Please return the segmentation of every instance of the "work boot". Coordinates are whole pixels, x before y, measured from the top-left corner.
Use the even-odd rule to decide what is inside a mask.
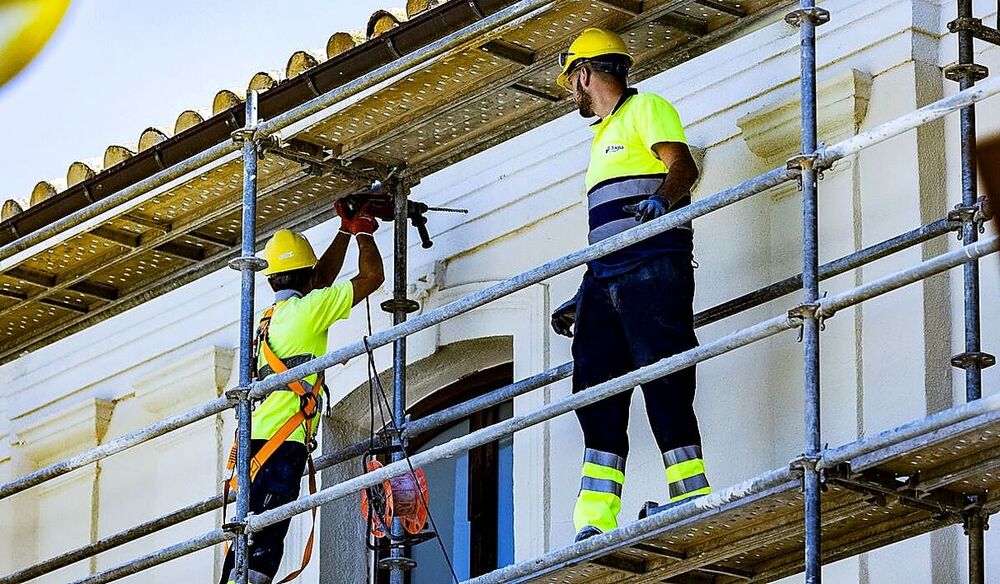
[[[575,543],[583,541],[589,538],[604,533],[598,528],[593,526],[587,525],[578,531],[575,537]]]
[[[662,505],[655,501],[646,501],[640,510],[638,516],[640,520],[650,516],[684,504],[704,496],[706,494],[700,494],[682,500],[670,502]]]

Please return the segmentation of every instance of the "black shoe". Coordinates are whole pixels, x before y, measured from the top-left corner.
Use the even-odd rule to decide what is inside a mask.
[[[655,513],[655,509],[660,507],[659,503],[655,501],[646,501],[643,505],[639,512],[638,517],[639,520],[644,519],[649,516]]]
[[[676,507],[680,506],[705,496],[706,495],[698,495],[681,500],[672,502],[661,505],[654,501],[647,501],[640,510],[638,517],[640,520],[650,516],[667,510]]]
[[[589,525],[584,527],[578,531],[575,537],[575,542],[580,542],[594,536],[599,535],[603,533],[599,528]]]

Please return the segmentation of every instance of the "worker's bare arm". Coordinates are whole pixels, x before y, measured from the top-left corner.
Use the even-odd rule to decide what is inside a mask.
[[[382,258],[372,235],[367,233],[359,233],[356,239],[359,247],[359,273],[351,281],[353,288],[353,305],[356,305],[378,289],[384,283],[384,272]]]
[[[351,238],[349,234],[339,231],[331,244],[319,259],[315,267],[306,293],[313,290],[332,286],[343,266],[348,245]]]
[[[689,194],[699,175],[698,169],[687,145],[681,142],[659,142],[652,147],[657,156],[664,164],[668,170],[668,174],[656,194],[665,198],[669,202],[671,209],[676,203]]]

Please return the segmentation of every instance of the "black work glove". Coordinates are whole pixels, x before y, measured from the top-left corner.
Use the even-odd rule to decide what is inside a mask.
[[[671,206],[668,200],[661,195],[653,195],[640,203],[622,206],[624,212],[635,216],[636,221],[643,223],[659,217],[665,214],[670,210]]]
[[[558,307],[551,315],[551,325],[554,332],[562,336],[573,338],[573,329],[576,318],[576,307],[579,297],[579,291],[575,296]]]

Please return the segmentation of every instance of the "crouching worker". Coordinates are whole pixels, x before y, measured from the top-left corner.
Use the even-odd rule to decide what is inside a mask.
[[[265,311],[258,328],[255,343],[256,379],[261,379],[304,363],[327,352],[328,328],[337,321],[348,317],[352,308],[379,288],[384,280],[382,259],[373,236],[379,222],[364,210],[349,220],[337,206],[342,222],[340,230],[324,254],[318,260],[306,237],[289,230],[278,230],[266,245],[263,254],[269,266],[263,272],[275,293],[274,304]],[[253,410],[251,425],[251,477],[249,511],[255,515],[298,499],[301,480],[312,448],[325,387],[321,371],[272,393]],[[254,533],[248,555],[250,584],[270,584],[274,579],[283,555],[283,543],[290,521],[283,521]],[[352,237],[357,240],[359,252],[359,274],[349,281],[333,284],[344,263],[346,250]],[[224,561],[221,583],[235,583],[234,550],[230,549]],[[281,581],[286,583],[298,576],[308,560],[308,552],[301,568]],[[229,462],[231,468],[235,463],[235,448]],[[243,487],[230,480],[229,486]]]

